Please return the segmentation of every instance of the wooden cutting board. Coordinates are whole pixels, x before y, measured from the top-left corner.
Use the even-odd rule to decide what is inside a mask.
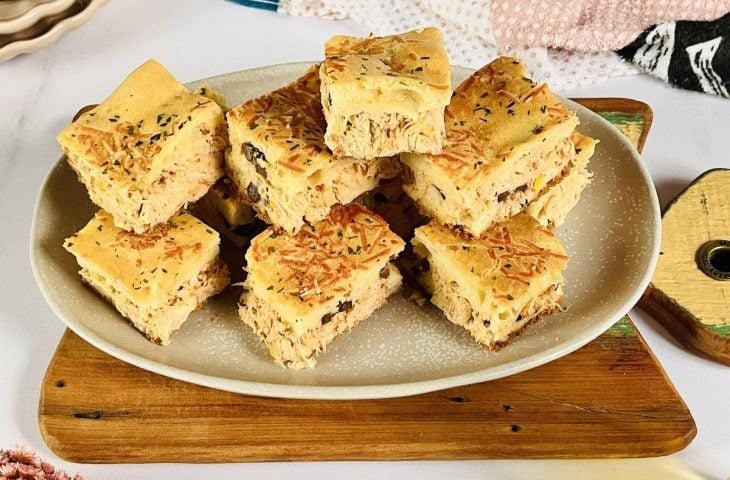
[[[668,205],[663,214],[661,252],[653,278],[642,298],[639,305],[659,321],[690,349],[718,362],[730,366],[730,210],[730,169],[715,169],[704,173],[694,181]]]
[[[262,398],[219,391],[167,378],[126,364],[94,348],[70,331],[66,331],[48,368],[40,396],[39,423],[42,436],[50,448],[61,457],[73,462],[94,463],[291,461],[530,458],[599,458],[661,456],[683,449],[694,438],[696,430],[692,416],[628,316],[585,347],[549,364],[503,379],[404,398],[352,401],[316,401]],[[624,99],[591,99],[585,103],[621,128],[639,147],[643,144],[652,114],[647,105]]]
[[[626,318],[594,341],[570,355],[527,372],[494,381],[404,398],[357,401],[311,401],[254,397],[215,390],[167,378],[126,364],[96,349],[67,330],[47,371],[41,394],[39,419],[42,436],[51,450],[66,460],[83,463],[208,462],[355,460],[638,457],[667,455],[685,447],[697,433],[690,413],[632,323]]]

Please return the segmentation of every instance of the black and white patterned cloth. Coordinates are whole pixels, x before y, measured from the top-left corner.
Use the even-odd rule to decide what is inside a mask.
[[[646,30],[630,44],[617,51],[620,56],[645,71],[677,87],[730,98],[730,13],[718,19],[706,22],[684,21],[670,22],[659,24]]]

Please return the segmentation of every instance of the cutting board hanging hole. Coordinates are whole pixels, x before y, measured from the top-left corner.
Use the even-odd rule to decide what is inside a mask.
[[[730,240],[712,240],[702,245],[698,252],[698,264],[701,270],[707,275],[715,280],[722,281],[730,280]]]

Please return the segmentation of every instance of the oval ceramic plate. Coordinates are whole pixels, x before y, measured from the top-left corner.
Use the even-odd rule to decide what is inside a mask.
[[[579,112],[581,132],[601,140],[590,165],[595,177],[564,225],[556,231],[571,255],[566,275],[566,311],[541,320],[497,353],[488,352],[472,341],[466,331],[448,322],[435,307],[419,307],[397,295],[379,311],[348,334],[337,339],[319,359],[315,369],[293,372],[273,364],[263,343],[237,317],[236,304],[240,289],[231,286],[200,311],[194,313],[173,337],[171,345],[163,347],[152,344],[128,324],[107,302],[81,283],[75,259],[61,248],[63,239],[79,230],[96,212],[85,190],[62,158],[49,173],[37,200],[31,240],[32,265],[41,290],[55,313],[78,335],[107,353],[135,365],[171,377],[219,389],[262,396],[322,399],[356,399],[404,396],[494,379],[524,371],[570,353],[593,339],[622,317],[637,301],[647,285],[657,259],[660,234],[659,206],[651,180],[635,150],[612,125],[583,107],[568,101],[569,106]],[[300,63],[267,67],[224,75],[191,84],[195,86],[204,82],[223,93],[231,106],[295,80],[310,64]],[[471,74],[470,70],[454,67],[454,85]]]

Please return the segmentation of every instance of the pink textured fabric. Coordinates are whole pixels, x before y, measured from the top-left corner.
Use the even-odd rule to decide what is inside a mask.
[[[0,480],[84,480],[80,474],[72,477],[62,470],[55,468],[47,462],[43,461],[33,452],[23,447],[16,447],[10,450],[4,450],[0,449]]]
[[[492,0],[492,28],[497,45],[509,48],[544,47],[593,52],[620,49],[628,44],[647,28],[658,23],[677,20],[710,20],[718,18],[730,11],[730,0],[709,0],[705,1],[689,0]]]
[[[592,53],[534,46],[527,48],[511,48],[498,45],[494,37],[491,0],[280,0],[278,12],[292,15],[336,19],[347,18],[368,25],[375,35],[387,35],[432,25],[442,30],[451,64],[479,68],[500,55],[511,55],[523,59],[533,80],[540,82],[548,82],[554,91],[563,91],[604,81],[609,78],[639,73],[637,69],[621,59],[611,51]]]
[[[437,0],[279,0],[279,12],[283,14],[334,19],[348,18],[369,26],[375,35],[386,35],[432,25],[442,30],[451,64],[478,68],[500,55],[513,55],[525,62],[531,77],[537,82],[548,82],[553,90],[564,91],[601,82],[613,77],[636,74],[640,71],[612,51],[631,42],[646,28],[660,22],[685,19],[715,19],[730,11],[730,0]]]

